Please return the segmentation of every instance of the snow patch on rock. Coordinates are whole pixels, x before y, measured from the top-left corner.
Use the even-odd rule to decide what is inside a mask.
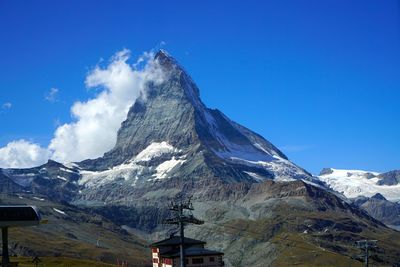
[[[74,174],[78,172],[76,171],[71,169],[63,168],[61,166],[60,170],[64,172],[73,173],[74,173]]]
[[[66,178],[59,175],[57,175],[57,178],[64,181],[68,181],[68,179],[66,179]]]
[[[54,211],[58,213],[63,215],[67,215],[65,212],[56,208],[53,208]]]
[[[135,161],[139,162],[140,161],[149,161],[155,158],[159,157],[164,154],[178,152],[178,150],[171,145],[164,141],[160,143],[156,142],[151,143],[149,146],[142,151],[135,157]]]
[[[157,173],[155,175],[157,179],[161,179],[166,178],[168,173],[174,168],[178,165],[180,165],[184,163],[186,161],[183,159],[175,159],[175,157],[171,158],[173,159],[164,162],[159,165],[156,169]]]
[[[256,173],[247,171],[245,171],[243,172],[251,176],[255,181],[260,182],[264,182],[262,181],[266,180],[266,178]]]

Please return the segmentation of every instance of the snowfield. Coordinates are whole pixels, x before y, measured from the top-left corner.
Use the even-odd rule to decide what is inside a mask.
[[[81,177],[77,184],[81,185],[85,185],[87,187],[94,187],[106,184],[114,181],[118,179],[130,180],[134,181],[136,177],[134,173],[140,173],[143,167],[139,166],[134,163],[130,163],[128,164],[123,164],[116,166],[111,169],[103,171],[88,171],[82,170],[80,171]]]
[[[363,196],[370,197],[378,193],[382,194],[385,198],[391,201],[400,201],[400,185],[394,185],[390,186],[386,185],[378,185],[379,178],[377,176],[380,174],[376,172],[370,172],[358,170],[349,170],[331,169],[333,173],[330,173],[318,176],[319,179],[324,182],[328,185],[334,190],[339,192],[343,194],[349,198],[354,198],[359,196]]]

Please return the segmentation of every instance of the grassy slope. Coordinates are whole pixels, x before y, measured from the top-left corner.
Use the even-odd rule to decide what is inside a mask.
[[[129,233],[99,215],[92,214],[72,206],[64,205],[47,200],[41,201],[25,195],[22,199],[8,196],[6,199],[3,194],[2,199],[2,203],[23,204],[36,205],[42,213],[42,219],[48,220],[48,223],[33,227],[21,228],[10,228],[9,232],[10,254],[32,256],[34,255],[50,257],[62,257],[93,260],[97,262],[102,262],[115,264],[119,260],[129,261],[130,266],[147,266],[151,264],[150,260],[151,254],[146,242],[137,236]],[[55,208],[66,213],[64,215],[54,210]],[[58,258],[50,258],[54,261]]]
[[[348,266],[361,267],[364,265],[360,262],[348,256],[328,250],[306,241],[303,235],[290,233],[292,234],[284,234],[278,235],[273,238],[273,242],[279,246],[281,252],[273,265],[279,267],[282,266]]]
[[[225,252],[225,259],[233,266],[251,266],[255,267],[280,266],[362,266],[362,262],[356,259],[363,252],[356,246],[355,241],[365,239],[378,239],[378,248],[372,251],[370,259],[371,266],[396,266],[400,261],[400,233],[368,219],[349,212],[344,212],[340,210],[320,211],[309,211],[294,209],[285,206],[276,207],[268,218],[253,219],[247,218],[235,219],[236,215],[226,221],[227,216],[217,216],[219,211],[213,210],[213,216],[209,218],[204,218],[206,221],[205,225],[189,228],[188,233],[201,239],[208,240],[211,247]]]
[[[279,252],[272,266],[362,266],[362,263],[354,258],[363,253],[355,245],[355,240],[360,240],[365,238],[378,240],[378,248],[370,253],[370,259],[372,266],[391,266],[400,259],[400,253],[398,249],[400,246],[400,233],[384,227],[373,227],[367,226],[362,228],[362,231],[355,233],[349,229],[353,226],[347,224],[352,223],[348,217],[342,214],[332,213],[305,212],[287,214],[273,219],[251,220],[234,220],[225,225],[225,229],[233,233],[238,232],[247,236],[255,240],[271,242],[276,245]],[[321,220],[324,222],[332,220],[338,224],[334,226],[325,226],[320,229],[314,224]],[[308,230],[304,230],[298,226],[306,226],[306,224],[311,225]],[[354,220],[361,225],[364,221]]]
[[[37,265],[40,267],[49,267],[53,266],[62,267],[106,267],[117,266],[114,264],[109,264],[96,261],[87,260],[70,258],[62,257],[40,257],[40,263]],[[10,262],[19,262],[18,267],[37,267],[32,261],[32,257],[12,257]]]

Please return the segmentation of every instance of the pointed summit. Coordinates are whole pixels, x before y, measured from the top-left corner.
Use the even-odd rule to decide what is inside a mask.
[[[163,49],[161,49],[156,53],[155,58],[155,59],[162,58],[172,58],[170,54],[165,50]]]
[[[371,199],[382,200],[386,200],[386,198],[381,194],[379,193],[377,193],[371,197]]]
[[[165,50],[161,49],[155,54],[154,59],[157,60],[160,64],[161,66],[169,68],[173,66],[173,65],[177,65],[177,61]]]
[[[178,62],[175,58],[170,55],[166,50],[160,49],[154,56],[155,60],[159,63],[165,73],[166,79],[161,87],[154,88],[156,87],[149,88],[150,95],[157,93],[167,95],[167,94],[172,97],[176,97],[176,94],[183,94],[183,97],[190,101],[193,105],[200,106],[204,106],[200,98],[200,93],[198,87],[185,70]],[[167,92],[167,90],[172,90],[175,92]]]

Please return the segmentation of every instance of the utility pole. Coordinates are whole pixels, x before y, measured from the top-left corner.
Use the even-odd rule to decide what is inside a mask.
[[[377,240],[359,240],[361,241],[357,241],[357,247],[358,247],[364,250],[365,252],[364,256],[365,258],[364,263],[365,261],[365,266],[368,267],[369,265],[369,249],[377,247],[376,244]]]
[[[180,267],[186,267],[185,257],[184,242],[184,228],[185,224],[197,224],[199,225],[205,222],[194,217],[191,213],[194,209],[191,200],[191,196],[187,202],[182,202],[178,203],[171,202],[169,209],[177,214],[174,218],[167,219],[162,222],[165,224],[177,224],[180,229]],[[186,213],[183,211],[187,210],[190,212]]]
[[[0,266],[9,267],[10,264],[8,246],[8,227],[3,227],[2,230],[2,265]]]

